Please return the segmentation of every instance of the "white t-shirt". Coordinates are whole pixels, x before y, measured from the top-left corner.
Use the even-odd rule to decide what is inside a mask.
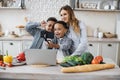
[[[42,49],[48,49],[48,46],[46,44],[48,43],[44,40],[42,45],[41,48]]]
[[[49,39],[48,37],[46,42],[44,39],[41,49],[48,49],[47,43],[48,45],[47,41],[51,41],[50,37]]]
[[[62,62],[64,57],[63,53],[61,49],[58,49],[57,54],[57,61],[58,63]],[[58,42],[59,46],[60,44],[60,40],[63,38],[60,38]]]

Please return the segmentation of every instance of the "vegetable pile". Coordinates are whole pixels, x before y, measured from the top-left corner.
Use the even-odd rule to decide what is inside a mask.
[[[84,53],[80,56],[74,55],[76,56],[67,56],[64,58],[62,63],[60,63],[60,66],[64,67],[68,67],[80,65],[91,64],[103,64],[104,63],[103,60],[102,56],[98,56],[94,57],[90,52],[86,52]]]

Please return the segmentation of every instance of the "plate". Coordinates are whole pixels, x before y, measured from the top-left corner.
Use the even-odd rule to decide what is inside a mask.
[[[21,61],[23,62],[18,61],[16,57],[13,57],[13,60],[12,65],[14,66],[15,64],[15,66],[19,65],[23,65],[26,64],[26,61]]]
[[[24,62],[13,62],[12,65],[17,66],[26,64],[26,61],[22,61]]]

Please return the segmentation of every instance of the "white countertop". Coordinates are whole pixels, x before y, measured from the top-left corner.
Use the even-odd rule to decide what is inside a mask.
[[[21,66],[17,66],[9,68],[6,68],[6,70],[1,70],[0,68],[0,80],[4,78],[7,78],[12,80],[13,79],[21,79],[36,80],[88,80],[86,79],[91,80],[120,80],[120,68],[116,65],[114,69],[109,69],[97,71],[92,72],[78,73],[63,73],[60,71],[61,67],[59,66],[42,67],[35,67],[28,65],[25,65]],[[105,59],[105,62],[108,63],[114,63],[113,61],[109,59]]]
[[[12,40],[10,41],[15,41],[28,40],[33,40],[33,37],[31,36],[22,36],[18,37],[0,37],[1,42],[2,40],[7,41]]]
[[[92,37],[88,37],[88,41],[93,42],[120,42],[120,39],[116,38],[103,38],[101,39]]]
[[[88,37],[88,42],[120,42],[120,39],[114,38],[103,38],[101,39],[92,37]],[[14,37],[16,38],[12,37],[0,37],[0,41],[4,40],[5,41],[9,41],[9,40],[13,41],[17,40],[15,41],[19,41],[23,40],[21,41],[26,40],[33,40],[33,37],[31,36],[22,36],[18,37]]]

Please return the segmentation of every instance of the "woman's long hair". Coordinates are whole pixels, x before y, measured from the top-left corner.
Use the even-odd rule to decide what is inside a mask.
[[[62,7],[61,8],[59,11],[60,14],[61,10],[66,10],[67,11],[69,15],[69,20],[68,18],[69,22],[68,20],[68,25],[72,26],[75,32],[75,33],[80,34],[80,30],[79,21],[75,16],[75,15],[72,9],[69,5],[66,5]]]

